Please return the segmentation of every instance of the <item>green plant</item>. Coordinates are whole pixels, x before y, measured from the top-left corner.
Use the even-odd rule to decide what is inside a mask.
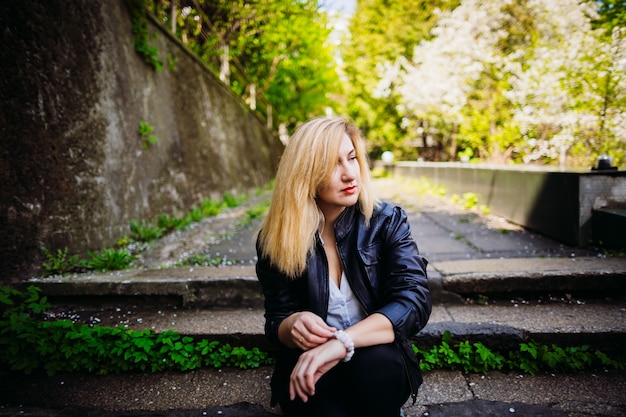
[[[376,167],[372,169],[371,174],[372,178],[377,178],[375,179],[381,178],[385,178],[390,177],[391,174],[390,174],[389,170],[388,170],[383,167]]]
[[[468,209],[472,209],[475,208],[478,204],[479,198],[477,194],[472,192],[467,192],[463,194],[463,204],[464,208]]]
[[[156,217],[155,221],[157,226],[164,229],[168,232],[175,230],[180,230],[179,225],[181,223],[181,219],[177,218],[176,216],[172,216],[165,214],[161,214]]]
[[[223,207],[222,203],[216,201],[211,199],[206,199],[201,202],[200,208],[205,215],[206,216],[214,216],[220,213]]]
[[[549,346],[545,345],[540,345],[533,342],[521,344],[520,352],[515,352],[512,356],[513,359],[519,361],[519,367],[528,373],[533,374],[545,368],[558,372],[565,372],[578,371],[584,369],[592,364],[593,356],[589,351],[588,346],[562,348],[553,344]]]
[[[519,371],[533,375],[539,372],[559,372],[564,373],[581,371],[587,369],[611,368],[618,370],[626,370],[626,357],[611,358],[600,351],[591,351],[588,346],[568,347],[562,348],[555,345],[543,345],[533,342],[521,343],[518,351],[513,351],[501,353],[493,351],[481,343],[470,343],[466,341],[451,345],[451,332],[445,331],[440,345],[422,350],[413,345],[413,350],[421,360],[421,369],[425,371],[436,369],[445,369],[462,370],[466,372],[485,373],[490,370]]]
[[[206,217],[214,216],[220,213],[226,207],[235,207],[241,204],[241,202],[245,201],[245,197],[237,197],[228,193],[224,195],[222,203],[211,199],[206,199],[202,201],[199,207],[194,207],[188,212],[180,217],[173,216],[162,214],[156,217],[155,222],[157,227],[164,229],[166,233],[173,230],[181,230],[196,222],[200,221]]]
[[[198,222],[205,218],[206,217],[203,211],[199,207],[195,207],[187,214],[190,218],[191,222]]]
[[[51,307],[45,297],[41,297],[39,288],[31,285],[23,292],[7,287],[0,287],[0,363],[12,370],[28,373],[43,371],[50,375],[60,372],[88,372],[102,374],[117,372],[156,372],[168,370],[184,371],[205,367],[236,367],[244,369],[273,364],[271,356],[257,348],[233,347],[228,344],[220,345],[217,341],[197,340],[170,330],[160,333],[149,330],[131,330],[123,326],[109,327],[76,323],[69,320],[45,321],[45,311]],[[532,342],[520,344],[519,350],[506,353],[495,352],[480,343],[461,342],[452,346],[450,332],[445,332],[440,345],[421,350],[413,346],[414,353],[421,359],[421,367],[423,371],[435,369],[451,369],[469,372],[485,373],[491,370],[511,370],[534,374],[540,372],[574,372],[590,369],[609,368],[619,370],[626,370],[626,357],[611,357],[599,351],[591,351],[588,346],[560,348],[554,345],[542,345]]]
[[[88,249],[88,253],[91,259],[83,261],[85,266],[89,269],[103,271],[129,269],[137,258],[132,254],[125,248],[116,249],[112,248],[103,248],[100,253],[96,253]]]
[[[126,3],[131,15],[132,23],[132,32],[135,37],[133,42],[135,49],[147,64],[157,71],[161,71],[163,64],[158,58],[158,50],[150,45],[148,41],[149,37],[147,20],[146,15],[146,5],[144,0],[126,0]]]
[[[269,200],[258,204],[252,207],[245,212],[243,219],[239,222],[239,226],[245,227],[251,224],[254,220],[259,219],[263,217],[267,211],[269,207]]]
[[[130,223],[131,238],[136,241],[145,242],[151,242],[158,239],[165,233],[165,229],[157,225],[153,226],[147,223],[145,220],[140,223],[134,220],[133,219]]]
[[[225,193],[223,196],[223,204],[227,207],[229,208],[233,208],[239,206],[243,200],[243,198],[238,198],[232,194],[230,193]]]
[[[227,344],[220,346],[218,342],[203,340],[198,341],[170,330],[158,334],[151,330],[131,330],[122,326],[118,327],[91,326],[66,320],[54,321],[42,321],[42,315],[50,306],[45,297],[40,297],[40,289],[30,286],[24,293],[7,287],[0,287],[0,363],[7,365],[11,370],[29,373],[41,370],[51,375],[61,372],[88,372],[102,374],[133,371],[154,372],[169,370],[185,371],[202,367],[218,367],[227,366],[245,369],[273,363],[268,354],[256,348],[233,347]]]
[[[139,129],[138,131],[142,139],[142,145],[145,150],[150,146],[158,142],[158,138],[152,134],[154,127],[142,120],[139,124]]]
[[[188,257],[181,262],[178,266],[186,265],[195,266],[221,266],[224,260],[221,258],[210,257],[207,255],[195,254]]]
[[[46,247],[42,247],[42,250],[48,261],[42,265],[45,270],[45,275],[64,274],[71,272],[77,269],[81,266],[81,261],[77,255],[68,256],[68,249],[66,246],[64,250],[58,249],[56,255],[53,255]]]
[[[177,70],[177,66],[178,62],[176,58],[176,57],[173,56],[168,54],[166,60],[167,58],[168,67],[171,72],[176,72]]]

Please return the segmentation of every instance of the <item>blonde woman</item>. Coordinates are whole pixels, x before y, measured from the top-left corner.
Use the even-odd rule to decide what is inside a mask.
[[[258,259],[256,270],[265,295],[266,336],[279,347],[272,383],[272,407],[278,402],[285,416],[305,417],[359,416],[396,417],[401,416],[401,407],[412,394],[414,402],[422,378],[408,339],[426,325],[431,311],[431,301],[426,274],[427,261],[420,256],[404,211],[399,207],[377,201],[372,192],[364,144],[358,130],[342,117],[321,117],[302,124],[289,140],[278,168],[272,202],[259,232],[257,244]]]

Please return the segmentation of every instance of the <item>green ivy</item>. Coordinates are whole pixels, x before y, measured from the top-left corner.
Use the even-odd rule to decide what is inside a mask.
[[[50,375],[60,372],[88,372],[102,374],[133,371],[148,372],[157,372],[169,370],[185,371],[206,367],[234,367],[245,369],[273,364],[273,359],[266,353],[256,348],[233,347],[228,344],[220,345],[217,341],[198,340],[170,330],[158,334],[151,330],[131,330],[123,326],[111,327],[73,323],[69,320],[45,320],[45,313],[50,307],[46,297],[41,297],[39,288],[31,285],[24,293],[8,287],[0,287],[0,363],[7,365],[11,370],[27,373],[43,371]],[[465,341],[452,346],[450,332],[444,332],[441,344],[425,350],[413,346],[415,353],[421,360],[421,370],[448,369],[476,373],[486,373],[491,370],[519,371],[533,375],[539,372],[574,372],[593,369],[613,369],[622,371],[626,369],[626,357],[613,358],[597,350],[592,352],[587,346],[562,348],[555,345],[541,345],[533,342],[520,344],[520,350],[508,352],[508,356],[491,350],[482,344]]]
[[[147,14],[145,0],[126,0],[126,3],[131,15],[132,23],[132,32],[135,38],[133,43],[136,50],[146,63],[151,66],[157,71],[160,71],[163,67],[163,63],[158,58],[158,50],[149,44],[149,40],[148,25],[146,15]]]
[[[85,260],[81,263],[87,269],[100,271],[121,270],[130,268],[137,259],[137,256],[131,253],[128,249],[124,248],[114,249],[116,248],[104,248],[98,253],[88,250],[88,252],[90,259]]]
[[[154,127],[146,122],[142,120],[139,124],[138,132],[142,139],[142,145],[144,149],[148,149],[149,146],[157,143],[158,139],[152,132],[154,131]]]
[[[131,231],[130,239],[135,241],[144,242],[151,242],[156,240],[160,238],[166,231],[166,229],[157,225],[155,226],[148,223],[144,220],[141,223],[133,219],[130,223],[130,233]]]
[[[220,345],[217,341],[197,340],[170,330],[158,334],[151,330],[131,330],[122,326],[112,327],[74,323],[69,320],[43,321],[45,311],[50,307],[45,297],[40,297],[38,288],[31,286],[23,293],[8,287],[0,287],[0,361],[12,370],[27,373],[42,371],[50,375],[62,372],[86,372],[102,374],[134,371],[155,372],[170,370],[186,371],[203,367],[234,367],[245,369],[271,364],[270,356],[256,348],[233,347],[228,344]]]
[[[42,264],[45,271],[45,275],[64,274],[74,271],[82,266],[80,258],[76,255],[68,256],[68,249],[66,246],[64,250],[58,249],[56,255],[53,255],[45,246],[42,250],[48,261]]]
[[[119,240],[117,248],[105,248],[99,253],[88,251],[90,259],[80,259],[77,255],[69,256],[67,246],[64,250],[58,249],[56,256],[46,248],[41,248],[48,261],[42,264],[46,276],[57,274],[63,275],[72,272],[83,272],[87,270],[96,270],[101,271],[126,269],[132,267],[137,258],[137,254],[130,251],[129,245],[134,242],[141,242],[150,243],[174,231],[182,230],[194,223],[202,220],[207,217],[214,216],[220,213],[223,209],[236,207],[246,200],[245,196],[237,197],[229,193],[225,193],[221,202],[207,198],[201,202],[200,206],[193,208],[188,212],[180,217],[162,214],[155,217],[152,222],[132,220],[129,225],[130,235]],[[262,203],[246,211],[239,225],[241,227],[248,225],[251,221],[263,215],[267,208],[267,203]],[[138,253],[142,250],[140,246],[135,246],[133,250]]]
[[[521,343],[518,350],[505,353],[494,352],[480,342],[472,343],[465,341],[451,346],[451,333],[447,331],[443,334],[441,344],[428,349],[421,350],[413,345],[414,352],[421,360],[420,368],[424,371],[435,369],[448,369],[476,373],[485,373],[491,370],[512,371],[519,371],[533,375],[539,372],[557,372],[564,373],[603,368],[626,370],[626,357],[612,358],[598,350],[592,351],[589,346],[569,347],[562,348],[554,344],[550,345],[543,345],[535,342]]]

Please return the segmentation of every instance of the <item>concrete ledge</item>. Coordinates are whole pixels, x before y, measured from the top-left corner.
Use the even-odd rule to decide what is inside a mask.
[[[132,270],[103,273],[77,274],[64,277],[59,276],[32,279],[21,285],[22,288],[32,285],[38,286],[46,296],[52,299],[65,300],[73,298],[75,303],[80,303],[80,298],[88,297],[88,304],[100,304],[123,297],[141,298],[147,302],[151,299],[178,305],[188,308],[257,307],[263,305],[263,297],[260,285],[256,277],[253,266],[236,266],[234,267],[215,267],[175,268],[152,270]]]
[[[583,247],[590,245],[592,210],[599,207],[623,207],[626,203],[626,171],[566,171],[548,167],[544,168],[523,166],[498,166],[451,163],[405,162],[394,164],[394,174],[410,178],[426,177],[437,185],[445,186],[448,192],[461,195],[467,192],[477,193],[482,204],[486,204],[493,212],[515,223],[568,244]],[[614,228],[609,228],[607,232],[611,232]]]
[[[116,272],[72,275],[64,277],[34,278],[22,284],[22,289],[31,284],[40,287],[45,295],[54,300],[80,304],[82,299],[91,304],[104,304],[114,302],[124,297],[155,304],[169,303],[188,308],[254,308],[263,306],[263,294],[253,266],[222,267],[176,268],[152,270],[132,270]],[[433,292],[434,302],[458,303],[463,301],[462,295],[477,294],[516,293],[546,291],[602,291],[613,294],[626,292],[626,258],[542,258],[486,259],[439,262],[429,265],[429,279]]]
[[[457,294],[526,292],[565,291],[605,291],[613,294],[626,291],[626,258],[607,258],[586,257],[582,258],[537,258],[491,259],[439,262],[432,265],[442,277],[441,290]]]
[[[572,303],[530,303],[526,304],[507,301],[496,302],[486,305],[448,304],[435,304],[428,325],[411,340],[419,346],[431,346],[439,343],[444,332],[451,331],[454,343],[463,341],[478,342],[495,349],[507,349],[515,347],[521,342],[532,340],[544,343],[555,343],[559,345],[579,345],[586,344],[610,351],[623,349],[626,342],[626,300],[617,300],[611,304],[601,302],[584,304]],[[161,307],[156,308],[140,304],[133,307],[82,310],[76,309],[71,312],[74,320],[109,326],[125,325],[134,330],[152,329],[157,332],[171,330],[197,338],[213,340],[233,345],[251,347],[255,346],[268,350],[272,350],[264,335],[264,310],[260,308],[214,309],[186,309]]]

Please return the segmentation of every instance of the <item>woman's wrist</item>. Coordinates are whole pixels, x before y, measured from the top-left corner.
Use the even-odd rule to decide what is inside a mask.
[[[354,344],[351,338],[347,333],[342,330],[337,330],[332,336],[340,342],[341,342],[346,350],[346,355],[343,359],[344,362],[349,362],[354,354],[355,347],[354,349]]]

